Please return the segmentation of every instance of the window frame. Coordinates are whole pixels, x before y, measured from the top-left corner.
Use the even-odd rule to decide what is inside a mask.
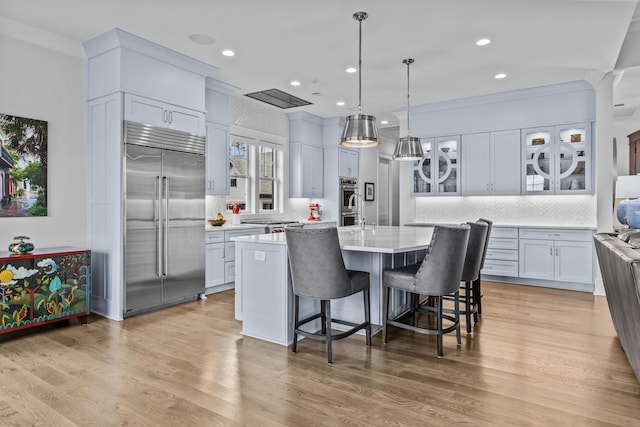
[[[229,148],[236,141],[247,145],[247,171],[246,208],[241,210],[241,214],[275,214],[282,213],[284,204],[284,188],[285,138],[247,129],[232,129],[229,138]],[[262,176],[260,168],[260,151],[261,147],[272,149],[275,153],[274,164],[275,171],[273,177]],[[260,180],[269,180],[274,182],[273,189],[273,209],[263,209],[260,197]],[[231,180],[242,176],[229,172],[229,187],[231,190]],[[228,205],[230,194],[225,197],[225,206],[229,213]]]

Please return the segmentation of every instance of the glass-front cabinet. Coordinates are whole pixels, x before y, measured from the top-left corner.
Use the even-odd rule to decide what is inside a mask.
[[[425,138],[421,138],[424,155],[422,160],[414,162],[412,173],[412,195],[416,196],[451,195],[460,195],[459,156],[460,136],[447,136],[449,137]]]
[[[579,123],[552,127],[531,128],[522,130],[522,139],[524,160],[522,190],[522,194],[591,194],[591,123]]]

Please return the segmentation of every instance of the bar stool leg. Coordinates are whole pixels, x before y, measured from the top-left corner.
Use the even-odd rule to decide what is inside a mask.
[[[326,323],[326,330],[327,352],[327,356],[328,364],[332,364],[332,342],[331,319],[331,304],[330,300],[325,301]]]
[[[295,294],[294,299],[294,332],[293,337],[292,352],[296,353],[297,351],[297,330],[299,326],[299,296]]]
[[[364,305],[365,321],[368,324],[365,330],[366,336],[366,346],[371,347],[371,332],[370,309],[370,290],[366,288],[363,292]]]

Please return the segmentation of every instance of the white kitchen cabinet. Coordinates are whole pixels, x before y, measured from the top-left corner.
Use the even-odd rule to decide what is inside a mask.
[[[507,195],[520,194],[521,161],[520,152],[520,130],[508,130],[507,131],[491,132],[463,135],[461,143],[461,163],[462,167],[461,180],[462,195]]]
[[[518,232],[518,228],[497,227],[493,227],[491,233],[488,245],[483,268],[481,272],[482,275],[490,275],[510,277],[518,277],[519,273],[518,265],[519,255]]]
[[[208,293],[209,290],[224,284],[225,280],[224,270],[225,256],[224,231],[211,231],[206,233],[205,238],[205,256],[206,264],[205,275],[205,287]]]
[[[591,123],[578,123],[565,125],[522,129],[523,171],[522,194],[590,194],[592,186],[591,153]]]
[[[446,196],[460,195],[459,153],[460,141],[460,136],[445,136],[447,137],[427,138],[421,138],[424,155],[422,160],[414,162],[412,170],[412,189],[411,194],[414,196]]]
[[[323,198],[324,167],[323,158],[323,148],[304,144],[295,143],[289,145],[289,197],[296,198]]]
[[[589,284],[593,283],[593,255],[592,230],[586,230],[528,229],[522,228],[519,235],[520,277],[525,278]]]
[[[193,110],[148,98],[130,94],[125,94],[125,103],[124,112],[125,120],[156,126],[168,128],[198,135],[205,135],[205,124],[204,113],[199,111]]]
[[[229,194],[229,144],[228,127],[211,122],[207,122],[206,127],[207,131],[206,136],[206,194],[211,195],[224,195]]]
[[[262,227],[255,228],[244,228],[228,230],[212,231],[206,231],[206,285],[205,294],[213,293],[233,288],[235,279],[235,242],[231,240],[233,237],[246,235],[263,234],[266,230]]]
[[[356,151],[344,148],[338,148],[339,157],[338,155],[339,167],[338,172],[340,177],[351,178],[358,179],[358,165],[359,159],[358,152]]]

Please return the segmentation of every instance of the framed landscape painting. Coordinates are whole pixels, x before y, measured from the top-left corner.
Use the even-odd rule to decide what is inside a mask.
[[[14,217],[47,216],[47,149],[48,127],[47,121],[19,117],[0,113],[0,217]]]

